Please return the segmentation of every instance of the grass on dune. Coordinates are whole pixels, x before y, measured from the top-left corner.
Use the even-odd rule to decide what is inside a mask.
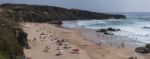
[[[0,59],[9,59],[13,56],[18,56],[23,54],[22,48],[20,46],[17,41],[13,32],[15,29],[15,28],[19,27],[16,25],[18,24],[14,22],[0,17]]]

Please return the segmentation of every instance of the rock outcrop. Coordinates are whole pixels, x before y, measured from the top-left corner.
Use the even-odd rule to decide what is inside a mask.
[[[107,30],[105,29],[100,29],[95,32],[107,32]]]
[[[108,28],[106,29],[109,31],[120,31],[120,29]]]
[[[147,44],[144,46],[150,50],[150,44]]]
[[[20,30],[17,34],[18,38],[17,36],[17,40],[21,47],[28,48],[29,48],[27,41],[27,36],[29,35],[22,30]]]
[[[108,29],[100,29],[95,32],[101,32],[108,35],[115,35],[111,32],[117,31],[120,31],[120,29],[110,28],[106,28]]]
[[[146,54],[150,53],[150,44],[146,44],[145,47],[139,47],[134,50],[138,53],[140,53]]]
[[[145,47],[139,47],[135,49],[136,52],[145,54],[150,53],[148,49]]]
[[[48,23],[51,24],[62,25],[64,23],[61,21],[52,21]]]

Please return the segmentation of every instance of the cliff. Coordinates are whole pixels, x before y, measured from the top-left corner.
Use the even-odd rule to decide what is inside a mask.
[[[42,22],[55,21],[70,20],[84,20],[99,19],[108,19],[112,18],[116,19],[125,18],[127,17],[123,15],[118,15],[108,14],[93,12],[84,10],[72,9],[68,9],[59,7],[49,6],[39,5],[35,5],[19,4],[4,4],[0,5],[1,10],[0,15],[0,16],[11,19],[16,21],[20,21],[35,22]]]
[[[24,46],[28,44],[25,42],[28,42],[23,40],[26,40],[26,36],[20,37],[21,34],[18,34],[24,32],[20,29],[22,28],[19,28],[18,24],[12,21],[2,18],[0,18],[0,59],[23,59],[24,57],[23,47],[26,47]]]

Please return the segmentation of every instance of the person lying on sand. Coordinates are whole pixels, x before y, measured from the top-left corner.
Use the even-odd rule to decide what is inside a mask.
[[[57,46],[56,50],[60,50],[59,46],[58,48]]]
[[[101,44],[101,42],[95,44],[98,46],[102,45]]]
[[[36,41],[36,38],[34,38],[34,41]]]
[[[62,50],[58,50],[58,54],[57,52],[56,56],[64,55],[63,54],[64,51]]]
[[[59,46],[62,46],[63,44],[64,43],[60,40],[57,40],[56,43],[58,43]]]
[[[71,48],[68,43],[64,43],[64,49],[68,49]]]
[[[43,52],[48,52],[48,48],[49,50],[48,46],[46,46]]]
[[[42,38],[40,34],[40,40]]]
[[[79,49],[75,48],[77,49],[73,49],[71,53],[74,54],[79,54]]]

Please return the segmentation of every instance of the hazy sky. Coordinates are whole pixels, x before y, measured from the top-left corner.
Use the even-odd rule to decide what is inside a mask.
[[[17,3],[32,4],[39,4],[43,5],[58,6],[68,8],[75,8],[87,10],[99,12],[150,12],[150,0],[0,0],[0,3]]]

